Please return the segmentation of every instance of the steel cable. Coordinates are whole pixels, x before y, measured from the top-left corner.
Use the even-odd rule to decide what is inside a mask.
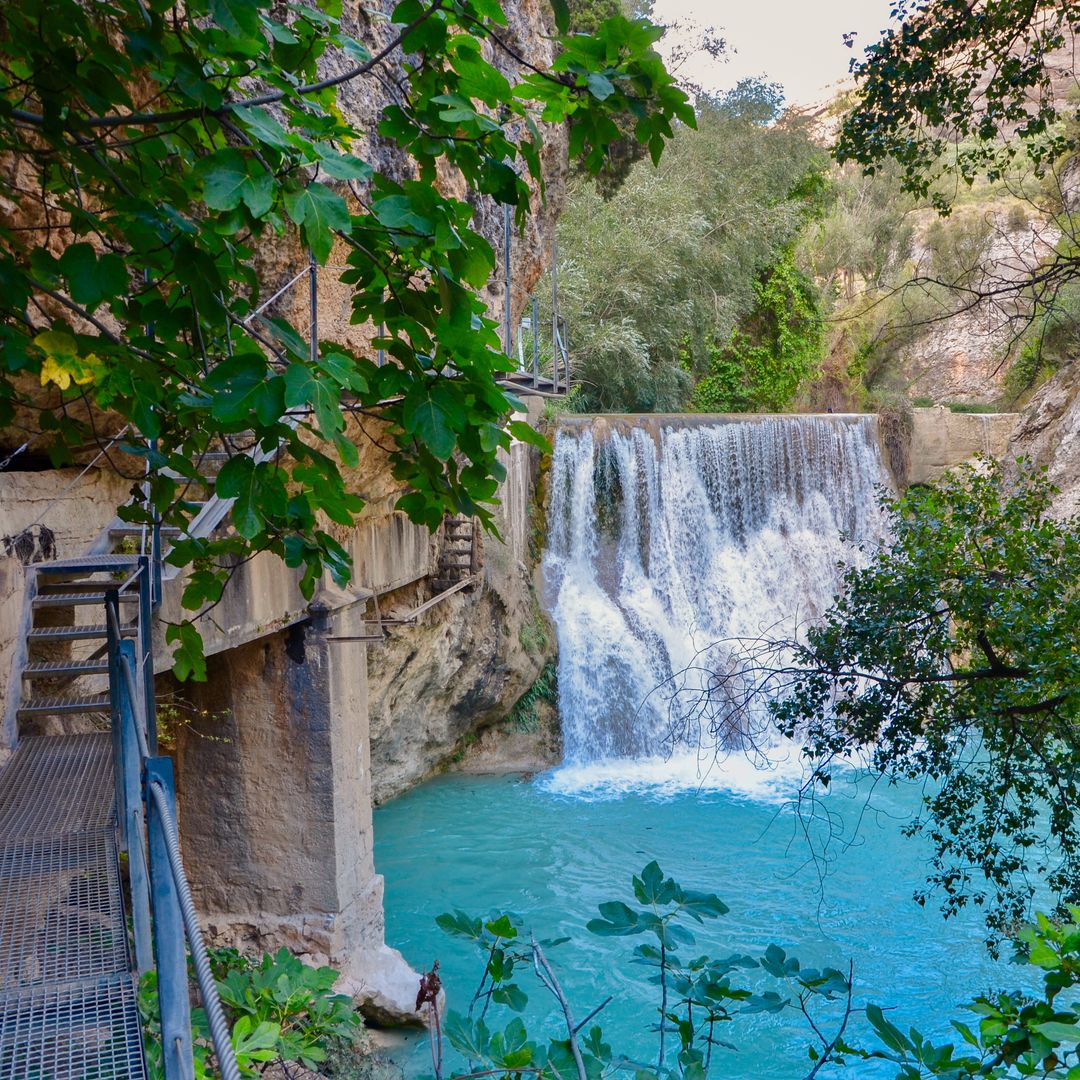
[[[160,818],[165,838],[171,872],[178,895],[183,921],[202,1001],[210,1027],[213,1045],[223,1080],[241,1080],[241,1074],[235,1058],[228,1023],[223,1012],[193,901],[182,863],[177,830],[166,791],[159,781],[153,780],[148,785]]]

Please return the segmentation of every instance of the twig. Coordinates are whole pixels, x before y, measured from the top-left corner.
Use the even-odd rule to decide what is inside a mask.
[[[593,1019],[597,1015],[613,1000],[613,996],[609,996],[599,1005],[595,1008],[579,1023],[575,1029],[575,1034],[583,1029],[587,1023]]]
[[[563,1012],[568,1032],[570,1046],[578,1074],[578,1080],[588,1080],[586,1069],[577,1038],[577,1028],[573,1019],[571,1007],[547,959],[534,935],[531,935],[534,969],[539,980],[555,997]]]
[[[846,1003],[844,1015],[836,1035],[825,1046],[822,1054],[804,1080],[812,1080],[827,1063],[832,1053],[841,1039],[851,1016],[852,1008],[853,961],[849,961],[849,978],[847,984]]]

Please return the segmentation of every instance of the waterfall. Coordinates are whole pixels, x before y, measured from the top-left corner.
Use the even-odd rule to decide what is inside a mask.
[[[545,595],[558,635],[560,707],[566,764],[571,767],[625,761],[662,763],[675,751],[694,752],[695,734],[685,732],[672,744],[669,706],[675,685],[716,661],[724,641],[769,633],[783,635],[821,615],[837,591],[844,563],[853,558],[857,542],[880,537],[879,489],[889,483],[880,457],[875,417],[833,416],[568,418],[556,435],[550,482],[549,534],[544,563]]]

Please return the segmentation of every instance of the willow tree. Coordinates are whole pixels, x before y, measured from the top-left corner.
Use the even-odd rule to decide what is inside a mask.
[[[571,154],[593,172],[603,168],[609,145],[629,130],[657,159],[676,122],[694,124],[694,113],[652,48],[661,32],[645,20],[610,17],[589,36],[568,34],[566,0],[551,0],[559,34],[557,62],[545,70],[511,45],[500,0],[401,0],[387,16],[343,16],[341,0],[283,5],[264,0],[110,0],[29,0],[0,9],[0,419],[44,436],[56,461],[96,434],[74,418],[71,403],[82,398],[90,418],[111,410],[129,426],[124,450],[145,459],[150,494],[148,506],[127,511],[133,521],[157,512],[167,523],[184,527],[193,508],[182,496],[208,446],[222,437],[239,449],[262,448],[269,460],[238,452],[220,473],[218,491],[235,499],[229,536],[177,543],[170,559],[194,566],[183,602],[195,610],[221,593],[223,565],[267,549],[301,570],[308,595],[324,569],[346,581],[348,558],[322,521],[350,525],[364,503],[342,480],[342,467],[358,460],[345,426],[348,411],[386,421],[394,473],[408,490],[398,505],[415,520],[434,526],[448,510],[485,519],[500,476],[497,450],[528,429],[506,423],[513,402],[495,381],[507,364],[478,293],[495,267],[494,253],[473,222],[473,208],[438,181],[455,173],[473,193],[512,208],[521,224],[541,175],[541,126],[572,120]],[[353,322],[384,328],[377,342],[390,364],[326,340],[315,348],[286,320],[263,325],[250,316],[265,298],[252,263],[257,247],[289,242],[323,265],[333,249],[345,252]],[[348,120],[338,98],[345,90],[383,102],[367,131]],[[200,670],[198,636],[189,622],[173,629],[183,671]],[[365,136],[389,148],[390,166],[363,159],[355,150]]]

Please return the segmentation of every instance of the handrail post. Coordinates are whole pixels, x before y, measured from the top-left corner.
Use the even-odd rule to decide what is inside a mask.
[[[121,727],[121,781],[124,793],[122,805],[124,833],[127,838],[128,864],[136,961],[139,972],[144,973],[153,968],[149,887],[147,866],[145,821],[142,797],[143,763],[136,726],[139,722],[139,703],[133,700],[128,686],[138,684],[121,676],[117,689]],[[136,671],[137,654],[134,641],[121,640],[119,644],[119,665],[129,665],[131,672]]]
[[[535,294],[532,300],[531,322],[532,338],[532,380],[534,389],[539,385],[539,339],[538,335],[539,315],[539,301]]]
[[[110,704],[110,725],[119,847],[122,852],[128,851],[127,822],[123,768],[121,685],[123,681],[120,665],[119,611],[118,588],[114,587],[105,589],[105,613]]]
[[[184,925],[177,886],[172,875],[166,829],[150,789],[152,784],[158,784],[164,793],[168,807],[175,818],[175,790],[172,761],[164,756],[146,760],[145,795],[149,818],[150,886],[154,917],[153,935],[158,977],[158,991],[165,1080],[194,1080],[194,1070]]]
[[[138,629],[139,637],[138,664],[133,671],[141,677],[143,704],[142,716],[145,722],[145,733],[149,753],[154,756],[157,752],[157,732],[153,656],[153,574],[160,571],[160,562],[155,558],[152,562],[145,557],[140,557],[141,572],[139,576],[139,612]],[[155,533],[159,536],[159,530],[155,525]]]
[[[504,294],[504,351],[507,356],[512,356],[511,295],[511,209],[509,204],[504,204],[503,211],[503,224]]]
[[[558,373],[559,358],[558,305],[558,250],[557,239],[552,240],[552,263],[551,276],[552,294],[551,298],[552,312],[552,368],[553,392],[557,394],[559,382]]]

